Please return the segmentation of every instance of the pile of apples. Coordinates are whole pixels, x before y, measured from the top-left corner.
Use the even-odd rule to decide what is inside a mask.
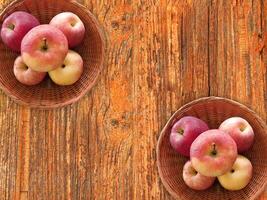
[[[83,72],[83,59],[78,53],[69,49],[81,44],[85,34],[85,26],[79,17],[73,13],[69,12],[63,12],[53,17],[49,24],[40,25],[38,19],[29,13],[22,11],[17,11],[8,16],[3,22],[1,30],[1,37],[3,42],[11,49],[22,54],[14,61],[14,74],[17,80],[23,84],[28,85],[35,85],[40,83],[48,73],[53,82],[59,85],[71,85],[80,79]]]
[[[244,119],[240,117],[232,117],[226,120],[220,125],[218,129],[209,129],[208,125],[203,121],[195,117],[190,116],[186,116],[177,121],[172,127],[170,135],[170,143],[174,150],[184,156],[190,157],[190,161],[186,162],[183,168],[183,181],[191,188],[197,190],[204,190],[212,186],[214,182],[217,178],[222,187],[228,190],[234,191],[243,189],[250,181],[252,177],[252,172],[253,168],[251,162],[244,156],[241,153],[248,151],[252,145],[254,140],[254,132],[250,124]]]

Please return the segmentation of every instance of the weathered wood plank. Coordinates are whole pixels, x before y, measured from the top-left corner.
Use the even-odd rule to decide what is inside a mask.
[[[14,199],[16,194],[16,173],[17,161],[18,141],[19,133],[18,135],[19,124],[19,120],[20,110],[18,106],[1,92],[0,93],[0,150],[0,199]]]
[[[195,2],[177,1],[156,1],[138,5],[136,17],[138,22],[134,28],[134,81],[134,120],[133,161],[134,177],[133,181],[134,195],[134,199],[170,199],[169,195],[161,185],[157,171],[155,150],[158,136],[161,129],[167,120],[176,109],[183,104],[199,97],[208,95],[208,48],[207,44],[208,24],[206,23],[208,18],[208,7],[205,2],[201,3],[194,7]]]

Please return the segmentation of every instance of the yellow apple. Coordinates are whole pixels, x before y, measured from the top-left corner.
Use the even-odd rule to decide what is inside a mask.
[[[245,157],[239,154],[233,166],[232,165],[232,169],[225,174],[218,177],[218,179],[220,183],[225,189],[230,190],[240,190],[244,188],[250,181],[252,177],[252,172],[253,168],[251,162]]]
[[[71,85],[78,81],[82,74],[83,70],[83,61],[80,55],[74,51],[70,50],[69,50],[67,55],[62,65],[57,68],[54,70],[49,72],[49,75],[53,82],[59,85],[63,85],[61,86],[67,85]]]

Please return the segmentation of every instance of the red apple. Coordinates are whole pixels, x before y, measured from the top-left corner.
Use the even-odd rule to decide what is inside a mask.
[[[46,74],[45,72],[38,72],[34,71],[30,68],[27,67],[23,61],[21,56],[20,56],[15,60],[14,67],[14,72],[15,76],[19,82],[23,83],[21,84],[29,85],[29,86],[38,84],[45,78]]]
[[[186,185],[193,189],[198,190],[203,190],[207,189],[212,186],[216,178],[217,177],[208,177],[201,174],[196,171],[193,167],[191,161],[187,161],[183,168],[183,180],[185,181]]]
[[[191,161],[194,168],[200,173],[205,176],[215,177],[223,174],[230,170],[234,163],[237,157],[237,148],[236,144],[229,134],[217,129],[212,129],[214,130],[209,130],[203,133],[197,137],[191,146],[190,153]]]
[[[246,151],[252,146],[254,139],[254,132],[250,124],[244,119],[240,117],[233,117],[226,120],[220,125],[219,129],[224,131],[226,132],[233,138],[237,145],[238,152],[240,153]]]
[[[220,183],[225,189],[234,191],[235,190],[240,190],[247,186],[250,181],[252,177],[252,173],[253,169],[251,162],[245,157],[241,155],[239,155],[236,160],[230,171],[218,177],[218,179]]]
[[[64,33],[68,40],[69,47],[71,48],[76,46],[80,44],[82,41],[84,37],[85,31],[85,27],[83,23],[79,17],[75,14],[71,12],[64,12],[57,15],[50,21],[50,25],[51,25],[59,29]]]
[[[61,66],[68,52],[68,44],[67,39],[63,33],[58,29],[50,25],[41,25],[34,28],[28,32],[22,41],[21,48],[22,56],[23,60],[27,66],[36,71],[47,72],[55,69],[59,66]]]
[[[49,72],[49,75],[50,77],[53,81],[54,82],[59,85],[71,85],[78,81],[82,74],[83,70],[83,61],[80,55],[74,51],[70,50],[69,51],[62,65],[57,68],[54,70]]]
[[[1,37],[4,43],[10,48],[15,51],[20,52],[21,48],[21,42],[23,38],[32,28],[37,26],[40,24],[38,20],[32,15],[26,12],[21,11],[17,11],[8,16],[4,21],[2,26],[1,33]]]
[[[183,155],[189,157],[190,153],[190,147],[192,143],[200,134],[209,129],[208,125],[203,121],[195,117],[189,116],[187,116],[182,118],[174,124],[171,130],[170,139],[171,146],[175,149],[174,150]]]

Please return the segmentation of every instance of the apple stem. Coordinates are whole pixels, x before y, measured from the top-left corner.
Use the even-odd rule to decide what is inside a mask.
[[[178,134],[183,135],[184,134],[184,130],[181,128],[180,127],[177,131]]]
[[[212,145],[212,150],[211,154],[215,156],[217,154],[216,145],[214,142]]]
[[[242,132],[246,129],[245,125],[242,125],[240,128],[241,133]]]
[[[43,38],[43,39],[44,44],[42,48],[45,52],[48,48],[47,43],[47,39],[45,38]]]
[[[15,29],[15,25],[13,24],[9,24],[8,27],[9,29],[14,30]]]

